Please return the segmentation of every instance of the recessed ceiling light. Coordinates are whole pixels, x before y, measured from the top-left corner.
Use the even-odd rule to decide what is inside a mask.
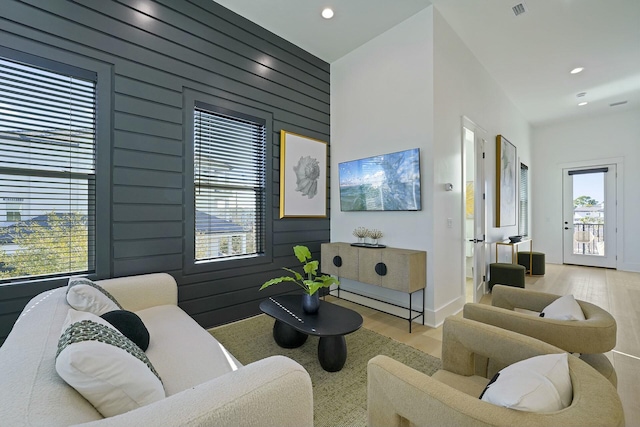
[[[576,74],[582,72],[584,69],[584,67],[577,67],[573,69],[569,72],[572,74]]]
[[[583,101],[583,102],[578,103],[578,106],[583,106],[588,104],[588,103],[587,101]]]
[[[330,8],[325,8],[322,12],[322,14],[323,18],[327,19],[331,19],[333,17],[334,13],[332,9]]]

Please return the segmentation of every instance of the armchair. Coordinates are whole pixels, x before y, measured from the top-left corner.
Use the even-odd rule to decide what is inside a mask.
[[[542,318],[514,310],[518,308],[539,312],[561,296],[501,285],[495,285],[492,291],[492,305],[473,303],[466,304],[463,309],[463,317],[526,335],[538,339],[571,353],[581,353],[580,357],[603,375],[616,387],[617,377],[615,371],[608,358],[602,353],[612,350],[616,344],[617,325],[615,319],[605,310],[593,304],[576,299],[581,308],[586,320],[567,321]]]
[[[624,416],[621,403],[616,390],[609,382],[588,365],[576,357],[569,356],[569,368],[573,391],[573,401],[567,408],[552,413],[533,413],[509,409],[481,401],[478,397],[494,373],[506,366],[537,355],[563,352],[558,348],[527,336],[466,319],[450,316],[444,321],[443,332],[442,369],[430,377],[386,356],[377,356],[368,362],[368,425],[372,427],[413,425],[420,426],[553,426],[624,426]]]

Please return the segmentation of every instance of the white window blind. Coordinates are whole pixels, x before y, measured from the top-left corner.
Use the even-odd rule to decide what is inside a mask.
[[[194,114],[194,173],[195,195],[195,260],[200,261],[259,254],[264,252],[265,226],[265,171],[266,127],[263,120],[197,102]]]
[[[0,280],[78,273],[92,273],[95,268],[95,154],[96,130],[96,74],[60,64],[60,71],[0,58]]]
[[[519,234],[524,236],[528,236],[528,207],[529,203],[528,184],[528,167],[521,163],[520,166],[520,176],[519,199]]]

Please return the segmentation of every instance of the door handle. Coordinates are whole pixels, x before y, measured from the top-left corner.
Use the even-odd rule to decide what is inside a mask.
[[[484,242],[484,239],[470,239],[469,242],[477,243]]]
[[[564,227],[565,230],[569,230],[569,227]]]

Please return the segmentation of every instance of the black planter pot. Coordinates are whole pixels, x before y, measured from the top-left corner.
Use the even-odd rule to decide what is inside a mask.
[[[317,292],[312,295],[307,294],[303,294],[302,299],[302,307],[304,311],[308,314],[312,314],[317,313],[320,303],[319,297],[319,293]]]

